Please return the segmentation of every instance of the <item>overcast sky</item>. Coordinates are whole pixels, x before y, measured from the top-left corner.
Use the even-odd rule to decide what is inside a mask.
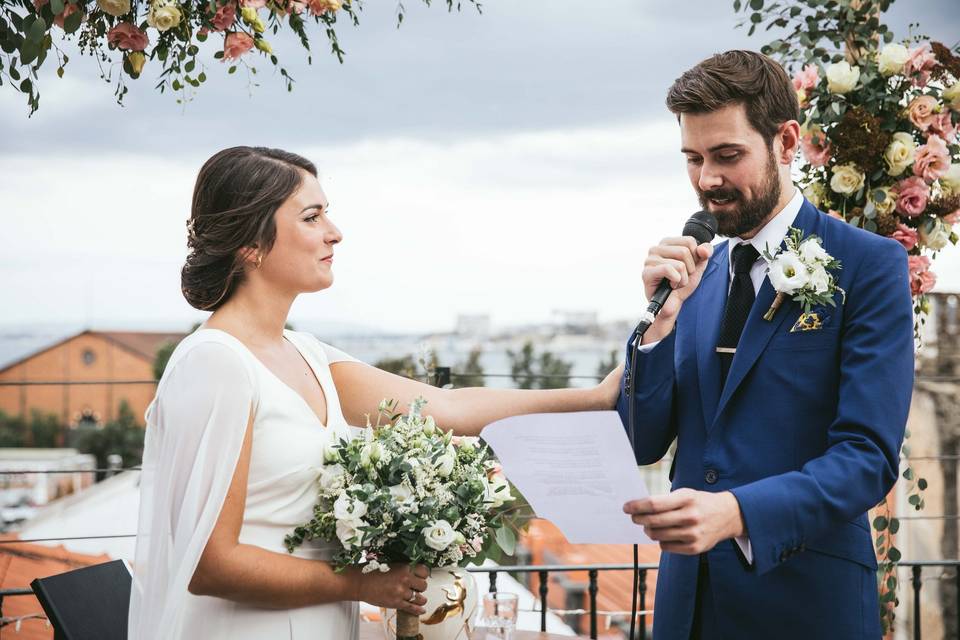
[[[429,9],[409,0],[403,27],[396,29],[395,2],[367,0],[358,29],[343,23],[338,32],[347,55],[344,65],[336,63],[320,30],[313,28],[313,66],[293,39],[274,39],[274,48],[298,83],[288,94],[268,61],[258,60],[260,87],[249,88],[243,72],[230,76],[208,56],[207,82],[186,107],[152,89],[158,69],[148,65],[119,108],[91,60],[74,54],[62,81],[49,60],[41,84],[41,110],[30,119],[20,95],[0,86],[0,212],[8,235],[0,261],[1,324],[75,323],[100,328],[127,326],[178,328],[204,316],[184,303],[178,287],[192,184],[201,163],[218,149],[237,144],[279,146],[306,155],[317,164],[345,241],[337,250],[336,285],[329,291],[300,298],[292,312],[293,323],[346,322],[394,331],[447,330],[458,313],[490,313],[498,325],[547,320],[554,309],[596,310],[603,319],[634,317],[644,303],[637,280],[647,248],[665,235],[673,235],[698,204],[686,179],[676,123],[663,108],[663,96],[675,77],[704,57],[732,47],[759,48],[769,38],[745,35],[728,1],[605,0],[594,4],[564,0],[486,0],[481,14],[470,8],[448,14],[441,0]],[[906,35],[910,21],[934,38],[953,45],[960,29],[956,0],[900,0],[886,18],[896,33]],[[960,289],[960,249],[937,259],[942,288]]]

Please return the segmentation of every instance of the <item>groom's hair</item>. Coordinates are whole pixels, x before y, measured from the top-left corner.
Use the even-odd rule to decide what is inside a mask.
[[[761,134],[769,146],[780,125],[789,120],[799,120],[800,113],[796,90],[784,69],[776,62],[763,54],[746,50],[732,50],[717,54],[701,62],[681,75],[669,89],[666,101],[667,108],[677,116],[678,122],[682,113],[694,114],[709,113],[734,104],[743,104],[749,124]]]

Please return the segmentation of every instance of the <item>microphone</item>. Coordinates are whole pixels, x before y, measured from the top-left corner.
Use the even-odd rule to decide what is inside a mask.
[[[684,226],[682,235],[693,237],[700,244],[711,242],[717,233],[718,223],[715,217],[707,211],[699,211],[689,218]],[[648,306],[634,332],[637,342],[645,332],[654,321],[673,289],[669,280],[666,278],[662,279],[650,301]]]
[[[648,307],[634,331],[631,352],[630,365],[625,374],[625,389],[628,405],[627,429],[631,450],[636,451],[635,440],[636,425],[634,397],[638,351],[641,339],[646,330],[651,326],[673,289],[668,279],[663,278],[651,299]],[[692,237],[700,244],[713,241],[718,229],[718,222],[712,214],[706,211],[700,211],[692,215],[684,226],[682,235]],[[638,546],[634,543],[633,548],[634,567],[629,640],[634,640],[637,620],[637,599],[639,588],[639,579]]]

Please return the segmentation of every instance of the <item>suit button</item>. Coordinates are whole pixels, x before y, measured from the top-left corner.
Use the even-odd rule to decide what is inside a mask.
[[[718,481],[719,475],[717,471],[713,469],[708,469],[705,473],[704,479],[707,484],[714,484]]]
[[[782,551],[779,557],[780,562],[785,562],[789,556],[788,552],[786,551]]]

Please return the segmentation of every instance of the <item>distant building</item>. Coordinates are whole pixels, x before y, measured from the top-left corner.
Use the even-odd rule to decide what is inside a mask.
[[[598,315],[596,311],[573,310],[554,310],[553,314],[556,318],[556,322],[563,331],[579,334],[593,332],[598,329]]]
[[[85,331],[37,349],[10,362],[0,365],[0,410],[9,415],[29,416],[33,409],[56,414],[63,424],[72,427],[82,424],[102,424],[114,418],[121,400],[126,400],[140,421],[155,392],[153,366],[157,349],[169,342],[179,342],[186,334],[174,333]],[[28,382],[52,382],[61,384],[27,385],[6,385],[1,383],[23,383]]]
[[[74,449],[64,448],[43,449],[33,448],[0,448],[0,518],[8,523],[22,518],[11,517],[10,512],[18,508],[30,508],[42,506],[59,497],[78,492],[92,484],[95,478],[92,471],[96,468],[96,458],[90,454],[83,454]],[[59,471],[68,471],[87,470],[92,472],[60,473]]]
[[[491,330],[491,319],[489,314],[461,314],[457,316],[455,328],[455,333],[464,336],[486,336],[490,334]]]

